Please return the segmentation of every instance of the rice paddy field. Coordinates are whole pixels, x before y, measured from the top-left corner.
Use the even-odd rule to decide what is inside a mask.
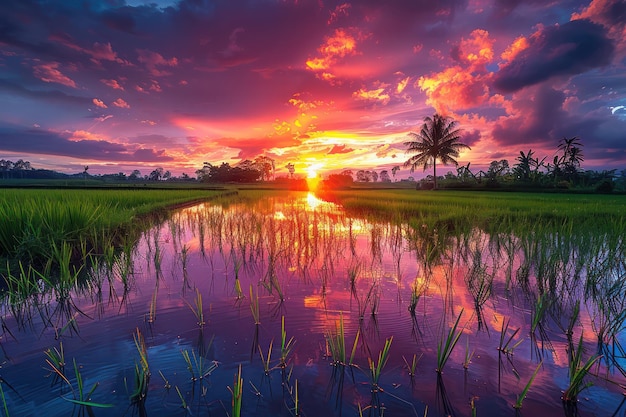
[[[82,191],[0,190],[0,253],[6,265],[0,269],[4,286],[0,307],[1,334],[0,416],[196,416],[493,416],[512,415],[617,416],[625,414],[626,197],[609,196],[460,192],[417,192],[410,190],[340,191],[327,193],[243,191],[227,196],[199,191]],[[162,209],[190,201],[173,211]]]

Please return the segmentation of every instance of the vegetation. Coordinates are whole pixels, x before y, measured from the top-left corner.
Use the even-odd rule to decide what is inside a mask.
[[[0,189],[0,258],[13,259],[20,259],[24,262],[42,265],[55,258],[55,249],[68,245],[72,253],[72,257],[85,256],[91,251],[102,253],[104,243],[119,243],[132,234],[132,230],[140,231],[143,226],[140,220],[144,217],[160,213],[165,214],[167,208],[176,205],[210,199],[224,194],[224,191],[190,190],[170,190],[166,192],[155,190],[62,190]]]
[[[468,145],[459,142],[461,131],[456,127],[457,123],[451,119],[435,113],[433,117],[426,117],[419,133],[410,132],[408,135],[412,140],[405,142],[408,153],[416,153],[405,162],[405,167],[409,167],[412,173],[416,167],[423,167],[424,170],[432,166],[433,167],[434,189],[437,189],[437,182],[436,163],[438,158],[445,165],[451,164],[458,165],[455,158],[459,156],[459,152],[464,149],[471,149]]]

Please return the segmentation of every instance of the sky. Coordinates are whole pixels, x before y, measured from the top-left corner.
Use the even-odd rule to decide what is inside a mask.
[[[583,144],[584,169],[626,169],[626,0],[561,1],[539,0],[350,0],[5,0],[0,3],[0,159],[29,160],[33,167],[75,173],[89,166],[89,174],[149,172],[158,167],[192,176],[205,162],[233,164],[262,155],[275,159],[276,175],[287,175],[286,164],[293,163],[297,173],[390,169],[399,164],[398,178],[411,175],[405,167],[407,133],[419,130],[424,118],[439,113],[453,118],[462,130],[461,141],[472,147],[458,156],[459,165],[471,164],[471,170],[485,169],[492,160],[507,159],[512,167],[518,154],[532,149],[536,156],[551,162],[560,139],[577,136]],[[456,170],[451,166],[438,168],[438,174]]]

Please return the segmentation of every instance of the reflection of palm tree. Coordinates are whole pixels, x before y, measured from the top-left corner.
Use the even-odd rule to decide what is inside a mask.
[[[434,189],[437,188],[436,162],[438,158],[445,165],[452,164],[457,165],[456,158],[462,149],[471,149],[468,145],[459,142],[461,130],[456,128],[457,123],[449,118],[436,114],[432,117],[426,117],[419,133],[410,132],[408,135],[412,140],[403,144],[408,147],[407,153],[416,153],[404,163],[404,167],[409,167],[412,173],[416,167],[422,166],[424,170],[432,166],[434,179]]]

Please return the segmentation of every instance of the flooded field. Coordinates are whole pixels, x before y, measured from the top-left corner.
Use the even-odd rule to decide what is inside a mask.
[[[474,416],[531,415],[599,416],[624,415],[625,362],[624,341],[626,278],[623,237],[531,232],[522,236],[509,233],[488,234],[479,228],[456,234],[422,225],[414,226],[348,216],[340,206],[319,200],[311,193],[286,193],[227,203],[204,203],[175,212],[168,220],[147,230],[137,244],[93,258],[89,267],[65,271],[79,277],[75,285],[48,286],[30,270],[14,271],[6,280],[15,287],[28,275],[40,284],[5,295],[2,306],[2,397],[6,415],[192,416]]]

